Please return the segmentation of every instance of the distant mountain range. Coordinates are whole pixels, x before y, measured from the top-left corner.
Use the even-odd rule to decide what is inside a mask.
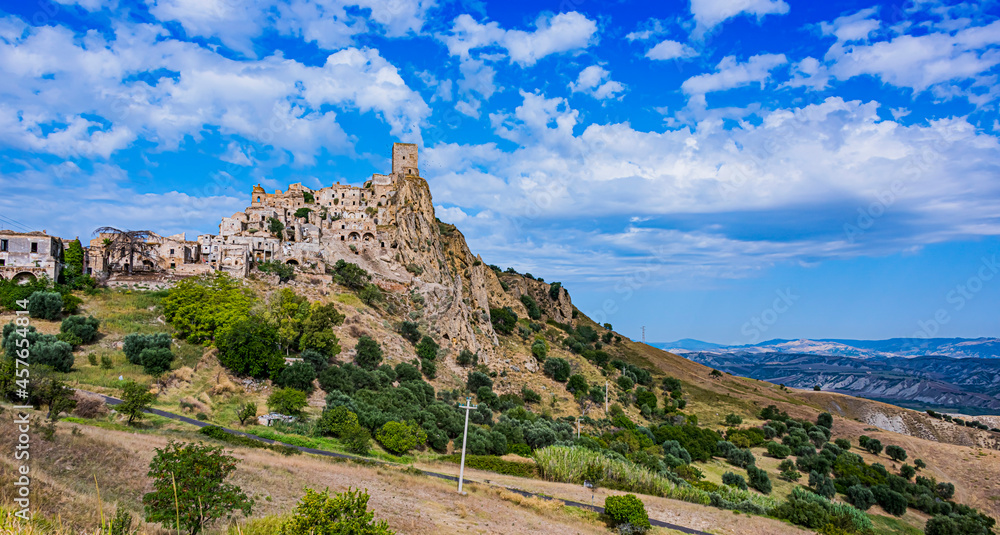
[[[690,339],[650,344],[711,367],[737,375],[759,379],[796,388],[812,388],[817,384],[823,389],[919,409],[929,408],[972,414],[1000,414],[1000,338],[965,339],[955,338],[929,339],[893,339],[876,341],[832,339],[771,340],[757,344],[728,346]]]

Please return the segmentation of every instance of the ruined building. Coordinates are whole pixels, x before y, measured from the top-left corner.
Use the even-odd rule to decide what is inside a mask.
[[[218,235],[202,235],[198,237],[201,261],[216,270],[225,271],[237,277],[246,277],[254,264],[272,261],[298,266],[302,271],[320,273],[340,258],[356,262],[362,251],[367,252],[366,258],[391,258],[398,245],[396,218],[398,211],[397,196],[399,185],[408,177],[419,177],[417,145],[397,143],[392,148],[392,171],[389,175],[375,174],[361,187],[337,184],[314,190],[297,183],[289,186],[288,190],[268,193],[259,185],[252,189],[249,208],[221,220]]]
[[[63,243],[60,238],[48,235],[45,231],[35,231],[24,233],[9,231],[0,231],[0,278],[20,282],[26,281],[44,276],[52,280],[57,280],[62,270],[61,264]]]

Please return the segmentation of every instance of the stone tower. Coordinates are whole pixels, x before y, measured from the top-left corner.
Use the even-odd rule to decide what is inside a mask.
[[[416,144],[402,143],[394,143],[392,151],[392,173],[398,175],[412,175],[419,176],[418,159],[418,149]]]

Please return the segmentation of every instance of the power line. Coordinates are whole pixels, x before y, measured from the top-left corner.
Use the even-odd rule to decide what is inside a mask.
[[[5,223],[11,226],[18,227],[22,229],[26,232],[30,232],[30,228],[18,221],[0,214],[0,223]]]

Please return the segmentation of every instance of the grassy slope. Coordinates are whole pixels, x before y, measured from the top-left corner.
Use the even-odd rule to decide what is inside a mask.
[[[938,479],[956,483],[958,500],[1000,517],[1000,498],[992,483],[1000,478],[996,452],[930,441],[880,430],[855,420],[874,410],[898,418],[934,429],[946,427],[939,438],[961,441],[964,437],[938,422],[911,411],[880,403],[833,394],[780,389],[769,383],[726,375],[720,378],[710,378],[710,369],[686,359],[643,344],[626,341],[608,348],[615,356],[682,379],[688,403],[685,413],[697,415],[702,426],[720,429],[722,420],[729,411],[742,415],[747,426],[761,423],[752,416],[762,407],[774,403],[793,416],[812,419],[824,409],[836,414],[835,436],[850,438],[854,443],[862,433],[905,447],[913,458],[922,458],[929,463],[928,471]],[[102,339],[78,353],[74,371],[64,377],[77,387],[114,394],[120,377],[151,381],[140,368],[127,363],[118,343],[125,333],[170,331],[159,317],[157,294],[117,291],[84,300],[84,312],[102,319]],[[255,400],[263,413],[269,389],[268,385],[243,385],[223,371],[209,351],[204,356],[202,347],[179,341],[173,381],[165,385],[157,402],[158,407],[180,413],[185,412],[180,402],[197,407],[186,411],[190,416],[203,411],[214,424],[237,426],[234,407],[244,401]],[[540,373],[528,372],[524,363],[531,359],[528,343],[515,336],[501,338],[501,359],[490,366],[500,372],[494,389],[499,393],[518,391],[525,384],[544,395],[540,410],[559,416],[580,414],[580,408],[561,384],[552,381]],[[406,316],[406,308],[392,316],[365,306],[352,295],[312,291],[309,298],[336,302],[349,319],[337,332],[345,349],[340,358],[349,358],[350,349],[362,333],[374,334],[386,348],[386,361],[391,364],[412,359],[412,348],[392,330],[392,325]],[[549,355],[568,359],[576,373],[583,373],[592,384],[603,384],[605,377],[586,360],[561,348],[557,342],[561,332],[551,327],[545,332],[553,347]],[[466,372],[451,360],[439,360],[439,377],[434,382],[436,389],[460,386]],[[754,451],[762,466],[770,471],[778,497],[789,493],[793,485],[776,479],[776,461],[763,456],[762,451]],[[701,466],[709,481],[717,482],[726,470],[742,472],[717,461]],[[146,425],[151,433],[177,433],[177,424],[156,419]],[[86,354],[110,355],[115,364],[111,371],[89,364]],[[322,408],[322,392],[312,397],[310,412],[317,415]],[[902,519],[905,525],[922,526],[922,517],[910,513]],[[59,331],[56,323],[35,321],[42,332]],[[508,358],[521,365],[519,372],[502,362]],[[603,415],[603,407],[587,407],[595,417]],[[626,409],[634,420],[642,420],[634,406]],[[886,457],[875,458],[865,460],[891,465]],[[582,314],[578,321],[601,329]],[[329,440],[326,448],[340,449],[334,440]],[[106,421],[103,427],[114,428],[116,424]],[[612,403],[616,396],[612,380]]]

